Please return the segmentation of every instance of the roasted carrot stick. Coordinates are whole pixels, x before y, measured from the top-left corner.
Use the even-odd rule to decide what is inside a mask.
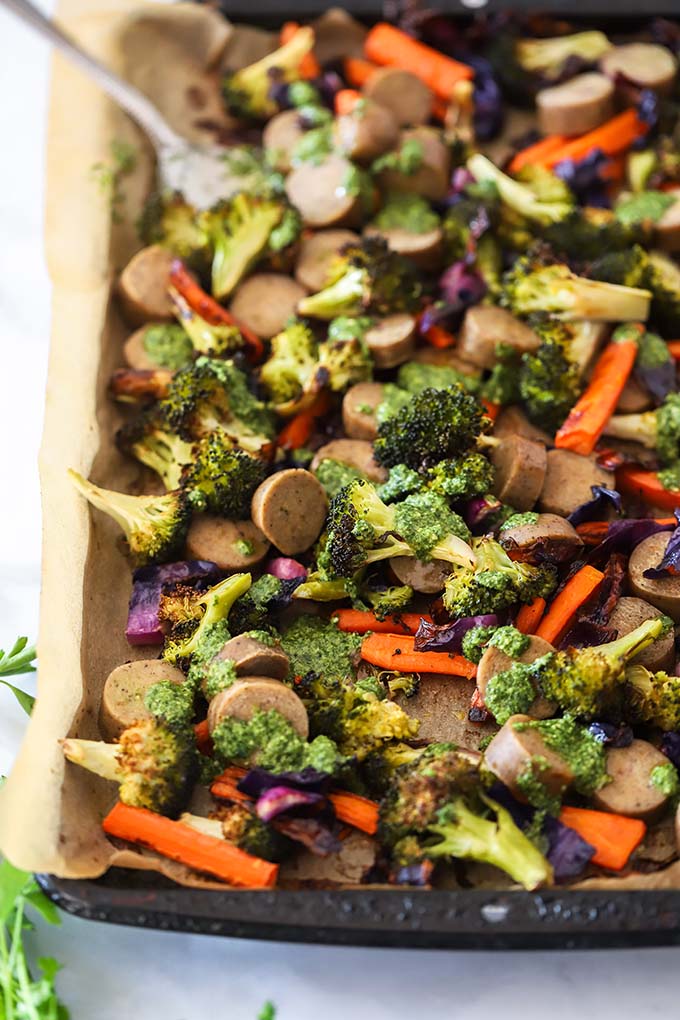
[[[476,666],[460,655],[441,652],[417,652],[414,647],[414,637],[380,633],[371,633],[362,642],[362,656],[365,661],[380,668],[407,672],[428,673],[471,678],[476,675]]]
[[[531,604],[522,606],[517,615],[515,622],[515,626],[521,633],[529,635],[535,634],[546,607],[546,600],[538,596]]]
[[[343,62],[343,68],[346,79],[354,88],[361,88],[370,78],[378,68],[376,64],[364,59],[352,57],[348,57]]]
[[[597,128],[568,142],[559,149],[554,150],[544,157],[534,161],[549,168],[567,159],[577,161],[583,159],[594,149],[599,149],[606,156],[614,157],[626,152],[635,141],[647,133],[649,127],[638,116],[636,110],[628,109]]]
[[[564,423],[556,434],[555,443],[556,448],[568,449],[585,456],[589,455],[593,450],[615,408],[634,365],[638,350],[638,340],[644,331],[644,326],[638,323],[623,324],[616,329],[610,342],[600,356],[593,371],[589,385],[573,407]]]
[[[369,799],[354,794],[340,791],[329,794],[329,798],[334,808],[337,818],[341,821],[369,834],[373,834],[377,831],[379,810],[377,803]]]
[[[351,114],[357,104],[362,98],[361,93],[354,89],[345,88],[338,91],[335,95],[334,102],[335,112],[337,116],[343,116]]]
[[[568,139],[566,136],[558,135],[550,135],[531,145],[519,151],[513,158],[509,165],[509,172],[513,174],[517,173],[526,166],[534,164],[547,157],[553,152],[559,150],[567,143]]]
[[[567,631],[578,610],[590,597],[596,590],[604,577],[604,573],[587,564],[579,570],[565,585],[561,592],[556,596],[534,634],[555,645]]]
[[[481,401],[484,407],[486,416],[494,423],[501,409],[501,405],[492,402],[482,397]]]
[[[278,874],[278,865],[250,855],[224,840],[200,833],[186,825],[145,809],[128,806],[118,802],[103,821],[103,828],[107,834],[151,849],[165,857],[175,860],[201,872],[205,872],[233,885],[249,888],[269,888],[275,885]]]
[[[303,58],[299,66],[300,76],[305,79],[312,79],[321,76],[321,68],[315,56],[312,52],[308,52]],[[298,23],[291,21],[284,23],[280,33],[280,43],[282,46],[289,42],[297,32],[300,27]]]
[[[455,346],[456,342],[456,336],[441,326],[434,324],[427,329],[423,335],[426,342],[437,349],[447,349]]]
[[[397,635],[402,634],[409,634],[414,635],[418,628],[422,619],[432,623],[432,618],[426,614],[412,613],[402,613],[379,620],[373,612],[351,609],[339,609],[333,614],[333,618],[337,621],[338,629],[345,632],[362,634],[370,632],[384,633]]]
[[[567,806],[560,811],[559,820],[565,825],[573,829],[588,843],[597,851],[591,861],[595,864],[613,870],[620,870],[624,868],[631,854],[644,838],[647,827],[643,821],[612,813]]]
[[[280,431],[276,441],[279,448],[286,450],[292,450],[304,447],[313,433],[315,420],[326,412],[331,407],[331,400],[328,392],[324,391],[317,396],[314,403],[291,419]]]
[[[672,357],[676,360],[680,360],[680,340],[672,340],[667,342],[667,346]]]
[[[196,738],[197,747],[201,754],[211,756],[213,749],[213,745],[208,726],[207,718],[194,726],[194,731]]]
[[[624,465],[616,472],[616,482],[618,490],[629,495],[636,496],[643,502],[667,510],[673,510],[680,507],[680,491],[666,489],[661,483],[656,473],[633,466]]]
[[[170,282],[187,302],[191,308],[211,325],[225,325],[234,326],[239,329],[245,342],[247,355],[250,361],[260,361],[264,351],[264,346],[261,340],[255,333],[232,316],[230,312],[204,291],[179,259],[175,259],[172,264],[170,275]]]
[[[474,75],[472,68],[440,53],[432,48],[417,41],[396,27],[383,22],[377,24],[369,31],[364,47],[366,57],[377,64],[398,67],[411,72],[425,82],[432,89],[436,96],[448,101],[451,97],[454,88],[459,81],[472,79]]]

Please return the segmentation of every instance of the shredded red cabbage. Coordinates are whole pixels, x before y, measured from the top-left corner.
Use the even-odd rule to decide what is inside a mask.
[[[614,507],[617,514],[622,514],[622,497],[617,491],[601,485],[591,485],[592,498],[575,508],[566,519],[575,527],[582,523],[600,518],[610,505]]]
[[[463,638],[468,631],[477,626],[498,626],[500,621],[498,614],[485,614],[456,620],[455,622],[438,625],[422,619],[415,636],[414,645],[416,651],[433,651],[460,652]]]
[[[662,559],[658,566],[648,568],[644,571],[643,576],[652,579],[662,579],[667,577],[680,575],[680,528],[676,528],[669,541]],[[680,509],[676,509],[673,514],[680,525]]]
[[[190,584],[200,580],[217,580],[221,573],[216,564],[209,561],[192,560],[139,568],[133,573],[133,585],[129,605],[126,629],[126,638],[131,645],[143,645],[162,644],[164,639],[158,615],[161,594],[166,587],[179,582]]]
[[[255,809],[257,815],[263,822],[269,822],[281,814],[303,807],[319,806],[325,802],[324,796],[318,793],[304,791],[287,786],[279,785],[270,788],[263,793],[256,802]]]

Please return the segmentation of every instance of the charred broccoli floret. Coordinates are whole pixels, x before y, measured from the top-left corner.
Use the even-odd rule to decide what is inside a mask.
[[[203,592],[197,592],[191,588],[187,594],[180,590],[180,599],[173,599],[171,595],[161,599],[160,618],[174,625],[169,639],[166,643],[163,653],[165,659],[173,663],[194,656],[198,651],[200,660],[210,660],[230,637],[227,621],[233,603],[249,589],[252,579],[250,573],[234,574]],[[199,618],[198,626],[192,625]]]
[[[648,285],[653,294],[652,311],[652,317],[663,334],[675,336],[680,332],[680,269],[675,261],[662,253],[654,251],[649,254],[649,281]]]
[[[420,675],[412,673],[406,674],[395,673],[387,679],[387,684],[391,697],[401,693],[407,698],[411,698],[417,694],[420,686]]]
[[[473,452],[456,459],[446,459],[437,464],[428,474],[428,484],[432,491],[449,499],[463,499],[478,495],[483,495],[493,489],[494,469],[490,462],[482,453]]]
[[[366,312],[378,315],[388,315],[396,312],[415,311],[420,305],[424,292],[423,283],[411,261],[389,250],[383,238],[373,237],[346,246],[336,260],[329,285],[321,291],[302,299],[298,307],[300,314],[330,320],[340,316],[352,316]]]
[[[599,258],[604,253],[622,252],[644,240],[644,230],[636,224],[623,222],[609,210],[595,207],[579,207],[574,209],[563,219],[543,227],[536,231],[542,239],[548,243],[556,254],[581,262]]]
[[[321,386],[317,377],[318,360],[318,345],[311,331],[306,324],[298,320],[294,320],[281,332],[272,338],[269,358],[260,368],[259,379],[279,413],[294,413],[302,408],[305,402],[313,400]]]
[[[169,294],[180,325],[172,328],[181,329],[191,347],[191,353],[213,357],[221,357],[241,349],[245,342],[242,332],[236,325],[221,324],[213,325],[195,311],[174,287],[169,287]],[[186,358],[183,362],[174,367],[182,368],[191,358]]]
[[[161,496],[134,496],[98,487],[73,470],[69,470],[68,474],[78,491],[94,506],[112,518],[123,530],[131,557],[137,566],[171,559],[180,552],[183,547],[190,519],[190,507],[185,493],[180,489]]]
[[[661,462],[665,465],[673,464],[680,456],[680,393],[670,393],[658,409],[635,414],[615,415],[609,419],[604,431],[606,435],[621,439],[639,442],[648,448],[655,450]]]
[[[342,392],[356,383],[368,380],[372,377],[373,360],[369,349],[360,333],[354,337],[340,338],[333,336],[330,328],[328,339],[319,345],[319,362],[317,372],[318,379],[333,392]]]
[[[377,618],[382,619],[388,616],[398,614],[407,608],[414,595],[414,589],[407,585],[386,587],[380,590],[361,589],[361,599],[367,603]]]
[[[500,544],[489,536],[471,540],[476,563],[471,567],[455,567],[445,586],[443,598],[445,606],[452,616],[465,617],[500,611],[518,603],[529,603],[539,596],[544,598],[554,590],[557,580],[554,568],[548,565],[535,566],[511,560]]]
[[[117,444],[120,449],[154,471],[159,475],[168,491],[176,490],[181,486],[186,468],[192,461],[194,448],[193,444],[172,433],[159,427],[157,417],[153,412],[146,412],[120,429],[116,435]]]
[[[66,759],[104,778],[117,782],[120,786],[120,800],[127,805],[146,809],[175,818],[188,801],[197,772],[197,756],[194,733],[191,727],[173,728],[153,720],[144,720],[128,728],[121,734],[118,743],[108,744],[104,742],[69,738],[61,742]]]
[[[240,596],[233,605],[229,615],[229,629],[234,634],[266,628],[270,623],[272,616],[290,604],[291,599],[300,579],[287,580],[283,581],[266,572],[254,582],[246,593]]]
[[[251,499],[255,490],[266,476],[266,467],[263,461],[234,446],[232,441],[219,429],[199,441],[195,446],[192,462],[185,472],[183,482],[191,504],[197,511],[214,513],[232,519],[243,519],[249,516]]]
[[[289,41],[279,48],[256,62],[227,76],[222,85],[223,96],[228,110],[237,117],[260,119],[271,117],[277,110],[277,103],[269,96],[274,75],[279,82],[294,81],[300,77],[299,68],[301,62],[314,45],[314,32],[309,26],[299,28]]]
[[[259,767],[271,772],[300,771],[308,766],[329,774],[335,774],[346,761],[331,739],[324,735],[317,736],[308,743],[301,738],[290,722],[274,709],[266,711],[257,709],[249,721],[226,717],[213,731],[212,737],[216,755],[226,764],[235,763]]]
[[[651,672],[641,665],[633,664],[626,669],[624,691],[625,717],[634,722],[650,723],[670,732],[680,730],[680,677],[670,676],[664,671]]]
[[[560,197],[556,200],[551,201],[543,199],[527,184],[522,183],[503,173],[485,156],[480,153],[476,153],[468,159],[467,168],[478,183],[490,183],[496,187],[502,202],[522,217],[540,224],[553,223],[564,219],[570,212],[574,204],[574,199],[566,185],[558,179],[554,178],[554,190]]]
[[[197,255],[202,259],[207,254],[208,238],[201,222],[200,215],[195,208],[185,201],[181,194],[154,192],[147,201],[137,224],[138,231],[143,242],[148,245],[160,244],[184,260],[192,262]]]
[[[569,358],[569,336],[559,323],[541,328],[542,343],[536,351],[522,354],[518,380],[519,396],[531,421],[550,432],[554,432],[564,421],[581,393],[579,366]]]
[[[295,844],[271,826],[260,820],[249,805],[242,803],[231,803],[211,812],[208,818],[185,812],[181,814],[180,821],[197,831],[214,838],[225,839],[247,853],[265,860],[280,862],[286,859],[294,851]]]
[[[589,270],[589,275],[596,280],[633,288],[647,288],[649,273],[649,258],[647,253],[639,244],[621,251],[608,252],[593,261]]]
[[[377,461],[387,468],[402,463],[418,472],[433,467],[442,460],[464,456],[474,448],[482,434],[490,429],[490,423],[477,399],[459,385],[440,390],[429,388],[414,396],[398,416],[392,416],[379,425],[377,438],[374,445],[374,453]]]

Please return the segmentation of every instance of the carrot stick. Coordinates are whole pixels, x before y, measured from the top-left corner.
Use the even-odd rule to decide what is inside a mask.
[[[402,613],[389,616],[381,620],[377,618],[373,612],[351,609],[339,609],[333,614],[333,618],[337,621],[338,629],[345,632],[352,633],[364,634],[370,631],[395,635],[404,634],[414,635],[423,619],[432,624],[432,618],[426,614],[412,613]]]
[[[303,58],[299,65],[300,76],[305,79],[312,79],[321,76],[321,68],[313,52],[308,52]],[[299,24],[290,20],[282,26],[279,37],[280,45],[284,45],[290,41],[300,28]]]
[[[373,834],[377,831],[379,810],[377,803],[369,799],[348,792],[329,793],[329,800],[333,805],[337,818],[341,821],[369,834]]]
[[[579,570],[565,585],[561,592],[556,596],[535,632],[536,635],[555,645],[567,631],[577,611],[590,597],[594,593],[604,577],[604,573],[587,564]]]
[[[357,104],[362,98],[361,93],[355,89],[345,88],[335,93],[334,105],[336,116],[344,116],[352,113]]]
[[[673,510],[680,507],[680,491],[668,490],[661,483],[656,473],[633,466],[624,465],[616,472],[616,480],[617,488],[624,493],[638,497],[641,501],[666,510]]]
[[[573,829],[588,843],[597,850],[591,863],[613,870],[620,870],[624,868],[632,852],[641,842],[645,835],[647,827],[643,821],[612,813],[567,806],[562,808],[558,819],[564,824]]]
[[[476,666],[460,655],[441,652],[417,652],[414,648],[414,637],[380,633],[372,633],[365,638],[362,645],[362,659],[380,668],[408,672],[428,673],[473,678],[476,674]]]
[[[348,82],[355,88],[361,88],[371,77],[378,67],[375,63],[359,58],[349,57],[344,59],[343,66],[344,74]]]
[[[501,409],[501,405],[490,401],[482,397],[481,402],[484,407],[486,416],[494,423]]]
[[[276,441],[278,448],[286,450],[294,450],[305,446],[314,431],[315,420],[329,410],[331,403],[329,394],[324,390],[315,400],[313,404],[292,418],[279,433]]]
[[[215,326],[222,325],[234,326],[239,329],[244,339],[249,360],[254,362],[260,360],[264,352],[264,346],[261,339],[251,330],[239,321],[213,298],[204,291],[179,259],[175,259],[172,264],[170,275],[170,282],[187,302],[191,308],[211,325]]]
[[[550,168],[567,159],[578,161],[584,158],[594,149],[600,149],[605,156],[615,157],[627,151],[636,139],[646,134],[649,127],[641,121],[634,109],[628,109],[597,128],[567,143],[559,149],[553,151],[541,159],[533,161]]]
[[[546,607],[546,600],[538,596],[531,604],[522,606],[517,615],[515,622],[515,628],[524,634],[530,635],[535,633]]]
[[[441,326],[434,324],[424,332],[423,336],[426,342],[436,349],[448,349],[455,346],[456,342],[456,336]]]
[[[277,883],[278,865],[250,855],[224,840],[200,833],[186,825],[145,809],[128,806],[118,802],[103,821],[104,831],[110,835],[148,848],[199,871],[213,875],[230,884],[250,888],[271,888]]]
[[[526,166],[536,163],[551,154],[551,153],[560,149],[567,143],[568,137],[561,135],[550,135],[531,145],[519,151],[513,158],[509,165],[509,171],[512,175],[517,173]]]
[[[487,711],[482,692],[476,685],[472,693],[470,701],[470,708],[480,711]]]
[[[213,753],[213,745],[208,726],[207,718],[194,726],[194,730],[197,747],[200,753],[209,756]]]
[[[616,406],[634,365],[638,350],[637,338],[645,331],[641,324],[628,324],[616,330],[613,338],[601,354],[594,368],[590,383],[571,410],[566,420],[556,434],[554,446],[588,456],[593,450]]]
[[[668,350],[672,357],[676,360],[680,360],[680,340],[672,340],[667,342]]]
[[[610,522],[606,521],[589,521],[577,525],[576,530],[580,537],[586,545],[597,545],[606,537]]]
[[[396,27],[383,22],[375,25],[369,32],[366,38],[364,48],[366,57],[377,64],[398,67],[411,72],[425,82],[439,98],[449,101],[455,85],[462,80],[471,80],[474,75],[472,68],[440,53],[436,50],[417,41]]]

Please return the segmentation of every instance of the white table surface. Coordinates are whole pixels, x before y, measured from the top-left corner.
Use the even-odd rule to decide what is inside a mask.
[[[555,953],[472,953],[309,947],[151,932],[90,923],[67,917],[59,931],[41,929],[35,938],[39,955],[55,954],[66,966],[58,985],[76,1020],[202,1020],[254,1020],[266,998],[277,1003],[279,1020],[389,1020],[418,1014],[443,1020],[483,1020],[502,1014],[506,1020],[574,1020],[674,1018],[680,1002],[680,953],[674,949]],[[0,647],[7,647],[17,633],[36,634],[39,581],[40,517],[36,460],[39,443],[49,328],[49,284],[42,254],[42,188],[47,79],[47,48],[0,10],[0,347],[4,360],[0,392]],[[25,722],[9,693],[0,691],[0,774],[8,771]]]

